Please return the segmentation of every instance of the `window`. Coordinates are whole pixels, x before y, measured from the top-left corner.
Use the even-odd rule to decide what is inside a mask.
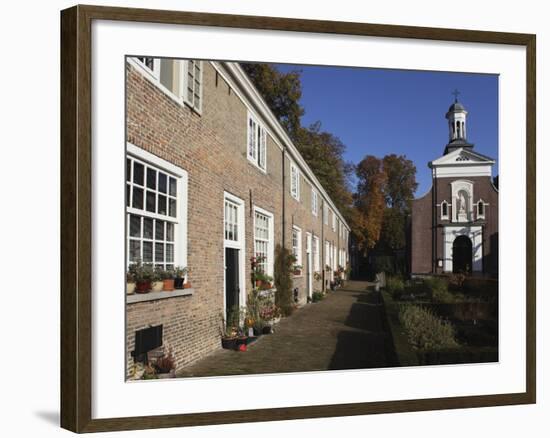
[[[191,107],[200,112],[202,107],[202,61],[196,60],[189,60],[183,63],[186,67],[186,71],[183,76],[185,81],[185,86],[183,90],[183,95],[184,99]]]
[[[258,265],[261,270],[268,275],[272,275],[273,271],[273,224],[273,216],[265,212],[258,208],[255,208],[254,225],[254,247],[255,255],[258,261]]]
[[[328,208],[326,204],[323,204],[323,210],[324,224],[327,225],[328,225]]]
[[[332,231],[335,232],[336,230],[336,224],[337,220],[336,217],[335,212],[331,210],[332,218]]]
[[[484,200],[479,200],[477,204],[477,218],[480,219],[484,219],[485,217],[485,203],[482,201]]]
[[[168,171],[159,165],[148,160],[150,154],[129,145],[128,150],[137,151],[136,155],[128,154],[126,160],[126,184],[127,260],[128,264],[140,261],[162,269],[170,270],[179,264],[185,263],[184,248],[176,248],[184,242],[185,234],[183,214],[186,193],[183,193],[182,179],[183,171],[178,175]],[[145,159],[138,158],[138,154],[143,155]],[[169,167],[176,168],[169,163],[165,163]],[[160,162],[155,156],[152,160]]]
[[[312,214],[315,216],[317,216],[318,206],[318,196],[316,191],[312,188],[311,197],[311,204]]]
[[[264,127],[261,126],[250,113],[248,116],[248,128],[247,155],[249,160],[262,170],[266,171],[266,155],[267,133]]]
[[[441,219],[445,219],[445,220],[449,218],[448,213],[448,205],[447,201],[443,201],[441,204]]]
[[[298,168],[295,164],[291,163],[291,179],[290,181],[291,185],[290,189],[292,197],[299,201],[300,197],[300,174]]]
[[[314,269],[315,273],[320,271],[320,264],[319,243],[319,239],[318,237],[314,235],[313,237],[312,244],[312,252]]]
[[[159,76],[159,68],[160,66],[159,59],[151,57],[138,57],[134,58],[143,69],[157,79]]]
[[[301,242],[301,229],[295,226],[294,226],[292,230],[292,247],[293,255],[295,256],[296,260],[296,265],[302,265]]]
[[[225,198],[224,221],[224,236],[225,240],[230,241],[237,242],[239,241],[238,228],[238,205],[235,203]]]
[[[326,266],[330,267],[331,263],[331,258],[330,243],[329,241],[325,241],[325,268]]]

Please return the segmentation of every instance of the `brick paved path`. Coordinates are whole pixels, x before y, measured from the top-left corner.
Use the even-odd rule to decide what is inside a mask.
[[[239,352],[228,350],[218,351],[179,372],[178,377],[205,376],[327,370],[368,368],[387,366],[385,354],[385,332],[383,331],[377,293],[367,289],[368,283],[348,281],[345,288],[328,294],[322,302],[308,305],[294,312],[292,316],[284,319],[276,326],[274,334],[261,336],[258,341],[250,345],[247,352]]]

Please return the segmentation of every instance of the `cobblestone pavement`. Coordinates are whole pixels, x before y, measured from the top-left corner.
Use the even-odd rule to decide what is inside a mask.
[[[275,333],[262,336],[244,352],[220,350],[178,372],[178,377],[209,376],[329,370],[371,368],[388,366],[385,355],[385,341],[386,333],[383,331],[378,293],[367,289],[369,283],[348,281],[345,288],[328,294],[323,301],[305,306],[295,311],[293,315],[283,319],[275,328]]]

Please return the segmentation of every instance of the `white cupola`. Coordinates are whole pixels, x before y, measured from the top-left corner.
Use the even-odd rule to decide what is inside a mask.
[[[473,145],[467,142],[467,125],[466,121],[468,113],[463,105],[458,100],[458,95],[459,93],[456,89],[454,93],[455,97],[455,101],[449,108],[445,116],[448,121],[449,135],[449,143],[445,150],[445,154],[459,147],[473,148]]]

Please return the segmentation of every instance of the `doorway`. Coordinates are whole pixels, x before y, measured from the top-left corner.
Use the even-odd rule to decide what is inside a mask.
[[[233,316],[239,317],[239,308],[246,305],[245,282],[245,262],[244,257],[245,249],[244,200],[224,191],[224,224],[223,228],[224,232],[224,247],[223,254],[224,258],[223,262],[224,274],[223,310],[227,322]]]
[[[239,249],[231,248],[225,248],[225,292],[226,314],[228,319],[230,318],[230,314],[236,314],[235,309],[239,309],[240,305],[240,287],[239,264]]]
[[[463,235],[456,238],[453,243],[452,255],[453,263],[453,273],[472,273],[472,242],[469,237]]]
[[[312,281],[313,280],[312,273],[312,235],[309,231],[306,234],[306,279],[307,295],[311,300],[312,296],[312,290],[313,286]]]

